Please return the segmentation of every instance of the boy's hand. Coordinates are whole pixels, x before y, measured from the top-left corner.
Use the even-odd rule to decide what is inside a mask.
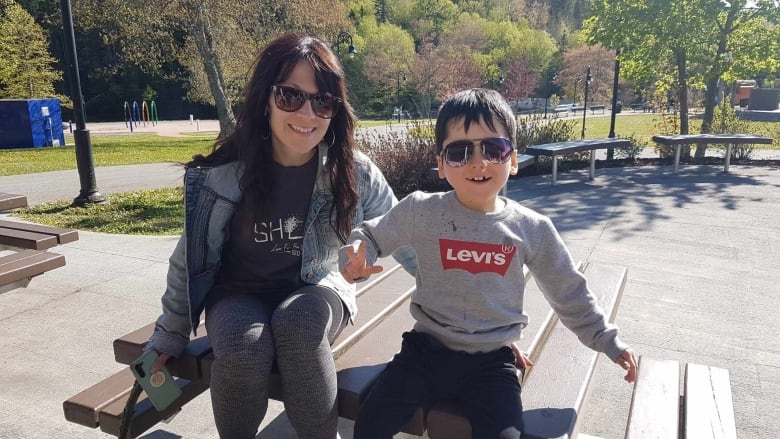
[[[517,367],[523,369],[527,369],[528,367],[533,366],[533,363],[523,351],[519,349],[519,347],[513,342],[510,346],[515,355],[516,362],[515,363]]]
[[[616,360],[615,363],[627,371],[627,373],[624,378],[627,382],[632,383],[635,381],[637,374],[637,362],[634,353],[632,349],[627,349],[622,352]]]
[[[367,265],[365,254],[365,244],[363,241],[359,241],[359,245],[357,251],[347,250],[348,263],[342,268],[341,273],[345,280],[350,283],[353,283],[364,280],[374,274],[381,272],[383,270],[383,266]]]

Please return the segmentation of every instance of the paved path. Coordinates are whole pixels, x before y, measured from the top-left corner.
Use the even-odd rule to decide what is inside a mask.
[[[617,320],[625,339],[641,354],[720,366],[730,370],[739,438],[776,439],[780,436],[780,332],[777,316],[780,300],[777,278],[780,264],[780,167],[735,166],[725,175],[715,166],[684,166],[676,176],[665,167],[598,169],[596,181],[586,183],[584,172],[560,174],[557,186],[549,185],[549,176],[522,178],[510,181],[509,196],[552,217],[577,260],[610,262],[629,266],[629,280]],[[0,438],[99,438],[105,435],[63,421],[61,402],[69,397],[123,367],[113,361],[112,340],[153,320],[158,315],[169,255],[177,238],[116,235],[82,232],[80,241],[56,248],[67,257],[67,265],[34,279],[28,288],[0,294],[0,425]],[[583,432],[610,439],[623,437],[631,387],[623,382],[621,371],[602,357],[595,375],[595,383],[585,407]],[[145,439],[215,438],[209,398],[205,393],[191,404],[169,424],[159,424]],[[158,165],[149,166],[98,168],[98,183],[106,193],[111,175],[122,191],[150,186],[153,174],[164,184],[178,184],[180,170]],[[36,194],[34,200],[60,199],[63,183],[55,173],[0,178],[2,190]],[[259,438],[293,438],[280,403],[272,403]],[[342,420],[340,427],[343,437],[351,437],[351,422]],[[76,196],[71,188],[64,199]]]

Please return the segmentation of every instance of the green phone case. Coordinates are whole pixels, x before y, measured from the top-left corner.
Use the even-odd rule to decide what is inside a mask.
[[[167,369],[167,367],[153,374],[150,373],[151,368],[159,355],[154,351],[148,350],[130,365],[130,369],[145,392],[153,405],[158,412],[162,411],[172,404],[182,393]]]

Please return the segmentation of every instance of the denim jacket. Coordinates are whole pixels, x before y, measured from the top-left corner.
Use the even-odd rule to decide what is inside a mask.
[[[212,288],[221,265],[223,246],[229,238],[230,222],[242,196],[239,186],[241,171],[238,161],[212,168],[188,168],[184,178],[185,216],[184,231],[170,259],[166,290],[162,298],[163,313],[156,322],[154,333],[145,348],[177,356],[186,348],[190,332],[196,331],[206,302],[206,297]],[[326,287],[337,293],[346,305],[352,320],[357,312],[355,296],[356,288],[343,279],[338,268],[338,251],[342,244],[330,226],[330,213],[333,200],[328,174],[324,170],[328,146],[320,143],[319,150],[318,174],[305,223],[300,277],[304,282]],[[380,171],[364,154],[355,151],[356,160],[358,205],[352,219],[353,229],[362,222],[384,213],[398,201]],[[411,248],[405,248],[393,255],[411,274],[416,273],[416,256]]]

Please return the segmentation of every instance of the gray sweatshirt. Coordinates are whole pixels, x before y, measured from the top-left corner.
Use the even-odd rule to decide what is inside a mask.
[[[416,276],[417,290],[412,294],[411,313],[416,321],[414,330],[432,335],[450,349],[472,353],[492,351],[520,339],[521,331],[528,323],[528,316],[522,311],[525,285],[523,266],[527,265],[545,297],[564,325],[574,332],[583,344],[606,355],[614,361],[627,346],[619,340],[617,327],[609,324],[555,228],[549,218],[502,197],[506,205],[500,212],[484,213],[464,208],[451,191],[444,193],[413,192],[384,215],[365,222],[351,233],[346,246],[342,247],[339,257],[340,269],[347,263],[346,250],[359,240],[365,242],[367,263],[373,264],[377,258],[387,256],[403,245],[411,245],[416,252],[419,267]]]

